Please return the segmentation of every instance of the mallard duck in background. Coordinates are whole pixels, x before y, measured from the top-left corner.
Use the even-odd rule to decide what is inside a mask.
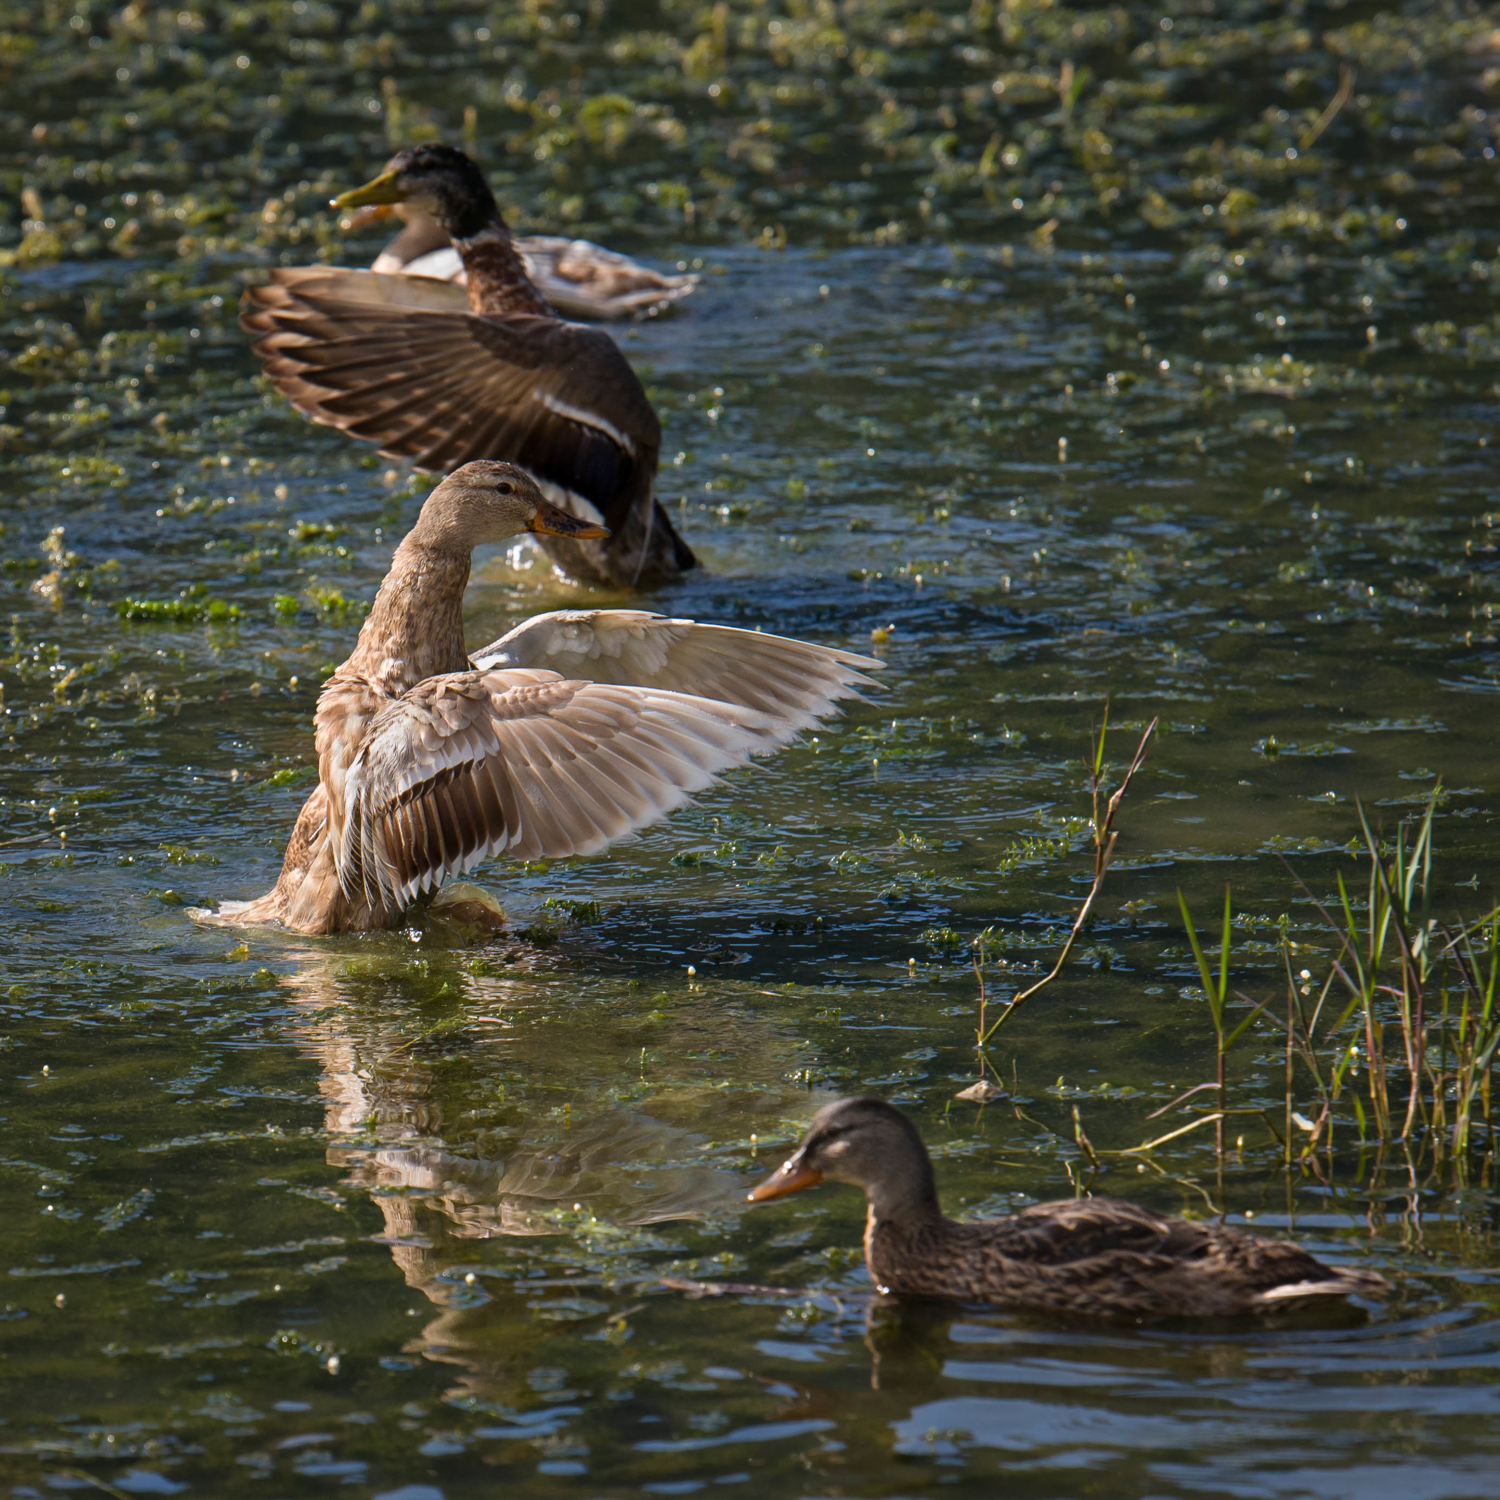
[[[1385,1294],[1390,1285],[1375,1272],[1326,1266],[1298,1246],[1215,1224],[1166,1218],[1122,1200],[1088,1198],[1036,1205],[1008,1218],[964,1223],[949,1220],[941,1213],[930,1156],[916,1128],[900,1110],[877,1098],[836,1100],[817,1113],[797,1152],[748,1196],[752,1203],[765,1202],[828,1180],[859,1186],[869,1199],[864,1249],[869,1273],[879,1291],[1115,1318],[1219,1317],[1258,1314],[1306,1299]]]
[[[643,611],[570,611],[536,617],[472,657],[465,652],[461,610],[474,546],[524,534],[590,537],[602,530],[551,506],[522,468],[480,461],[463,466],[436,486],[396,555],[350,655],[320,692],[314,724],[320,782],[299,813],[275,889],[254,901],[229,903],[194,918],[224,924],[278,923],[304,933],[396,927],[416,899],[495,853],[530,859],[590,854],[659,820],[729,769],[779,748],[870,682],[862,670],[881,666],[870,658],[781,637],[660,617]]]
[[[567,316],[592,321],[612,321],[657,315],[692,292],[699,278],[693,274],[664,274],[587,240],[555,236],[523,235],[512,241],[531,282],[554,309]],[[369,267],[378,274],[422,276],[465,286],[467,277],[459,252],[433,217],[404,205],[368,205],[345,216],[343,228],[355,230],[393,214],[404,221],[404,226]]]
[[[660,424],[639,380],[613,339],[602,330],[560,319],[531,283],[483,175],[464,152],[429,144],[397,155],[376,180],[333,201],[338,207],[407,203],[432,216],[453,241],[467,272],[465,289],[426,278],[322,267],[273,269],[269,283],[245,290],[240,325],[258,336],[253,348],[275,386],[311,419],[380,445],[380,452],[441,473],[478,459],[505,460],[521,466],[555,505],[603,530],[539,538],[563,573],[584,582],[622,588],[672,581],[697,563],[653,495],[660,447]]]

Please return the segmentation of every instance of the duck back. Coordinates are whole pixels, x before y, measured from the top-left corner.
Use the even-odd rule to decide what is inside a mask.
[[[1138,1318],[1238,1316],[1264,1310],[1268,1304],[1293,1297],[1384,1290],[1383,1280],[1370,1274],[1329,1268],[1298,1246],[1222,1225],[1162,1217],[1127,1201],[1099,1198],[1035,1205],[1007,1219],[961,1223],[942,1218],[902,1222],[869,1220],[865,1251],[872,1278],[883,1291],[1071,1313]]]

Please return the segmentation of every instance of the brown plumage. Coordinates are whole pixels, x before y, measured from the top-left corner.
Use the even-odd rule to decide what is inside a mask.
[[[661,427],[639,380],[614,341],[601,330],[561,320],[533,286],[482,174],[468,157],[450,147],[426,146],[398,154],[376,181],[335,201],[344,206],[408,202],[432,216],[457,248],[466,270],[467,289],[428,279],[317,267],[275,269],[268,284],[246,289],[240,324],[258,336],[253,346],[275,386],[312,419],[377,444],[386,455],[411,458],[420,468],[442,473],[479,458],[517,463],[564,510],[609,528],[607,539],[545,538],[542,543],[562,571],[584,582],[625,587],[669,581],[696,563],[654,496]]]
[[[879,662],[807,643],[630,611],[569,611],[536,617],[471,659],[464,649],[462,606],[473,546],[523,534],[597,536],[602,530],[557,510],[517,465],[476,461],[457,470],[434,490],[397,552],[350,656],[321,691],[314,724],[320,782],[297,818],[276,887],[253,902],[226,904],[199,919],[233,924],[278,922],[299,932],[322,933],[396,926],[416,900],[493,854],[533,859],[591,854],[663,817],[729,769],[781,746],[868,680],[857,670]]]
[[[1390,1288],[1375,1272],[1326,1266],[1298,1246],[1215,1224],[1167,1218],[1122,1200],[1089,1198],[1036,1205],[1004,1219],[958,1223],[941,1213],[930,1157],[915,1127],[899,1109],[875,1098],[852,1098],[829,1104],[816,1116],[797,1152],[749,1195],[752,1202],[768,1201],[827,1179],[861,1186],[869,1201],[864,1253],[871,1278],[882,1292],[954,1299],[1075,1314],[1136,1319],[1237,1316],[1263,1313],[1292,1301],[1318,1297],[1381,1296]]]

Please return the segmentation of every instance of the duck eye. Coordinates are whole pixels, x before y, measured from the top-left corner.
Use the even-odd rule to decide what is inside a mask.
[[[499,493],[504,494],[511,494],[514,492],[513,485],[508,481],[501,481],[497,487]]]

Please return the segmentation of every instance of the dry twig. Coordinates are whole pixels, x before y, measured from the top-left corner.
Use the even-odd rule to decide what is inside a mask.
[[[1052,969],[1038,981],[1012,997],[995,1021],[985,1029],[983,1008],[977,1037],[979,1049],[983,1048],[1006,1021],[1029,999],[1056,979],[1065,966],[1094,908],[1113,855],[1118,833],[1113,827],[1114,818],[1134,776],[1144,763],[1158,720],[1154,717],[1144,732],[1120,785],[1109,798],[1101,819],[1100,804],[1102,789],[1104,734],[1107,723],[1107,708],[1106,721],[1100,732],[1095,751],[1091,788],[1093,815],[1095,866],[1091,887]],[[981,979],[981,1007],[986,1003]]]
[[[1338,89],[1329,103],[1308,129],[1304,131],[1299,141],[1299,148],[1304,151],[1310,148],[1326,130],[1351,97],[1356,75],[1355,70],[1345,63],[1341,68]]]

